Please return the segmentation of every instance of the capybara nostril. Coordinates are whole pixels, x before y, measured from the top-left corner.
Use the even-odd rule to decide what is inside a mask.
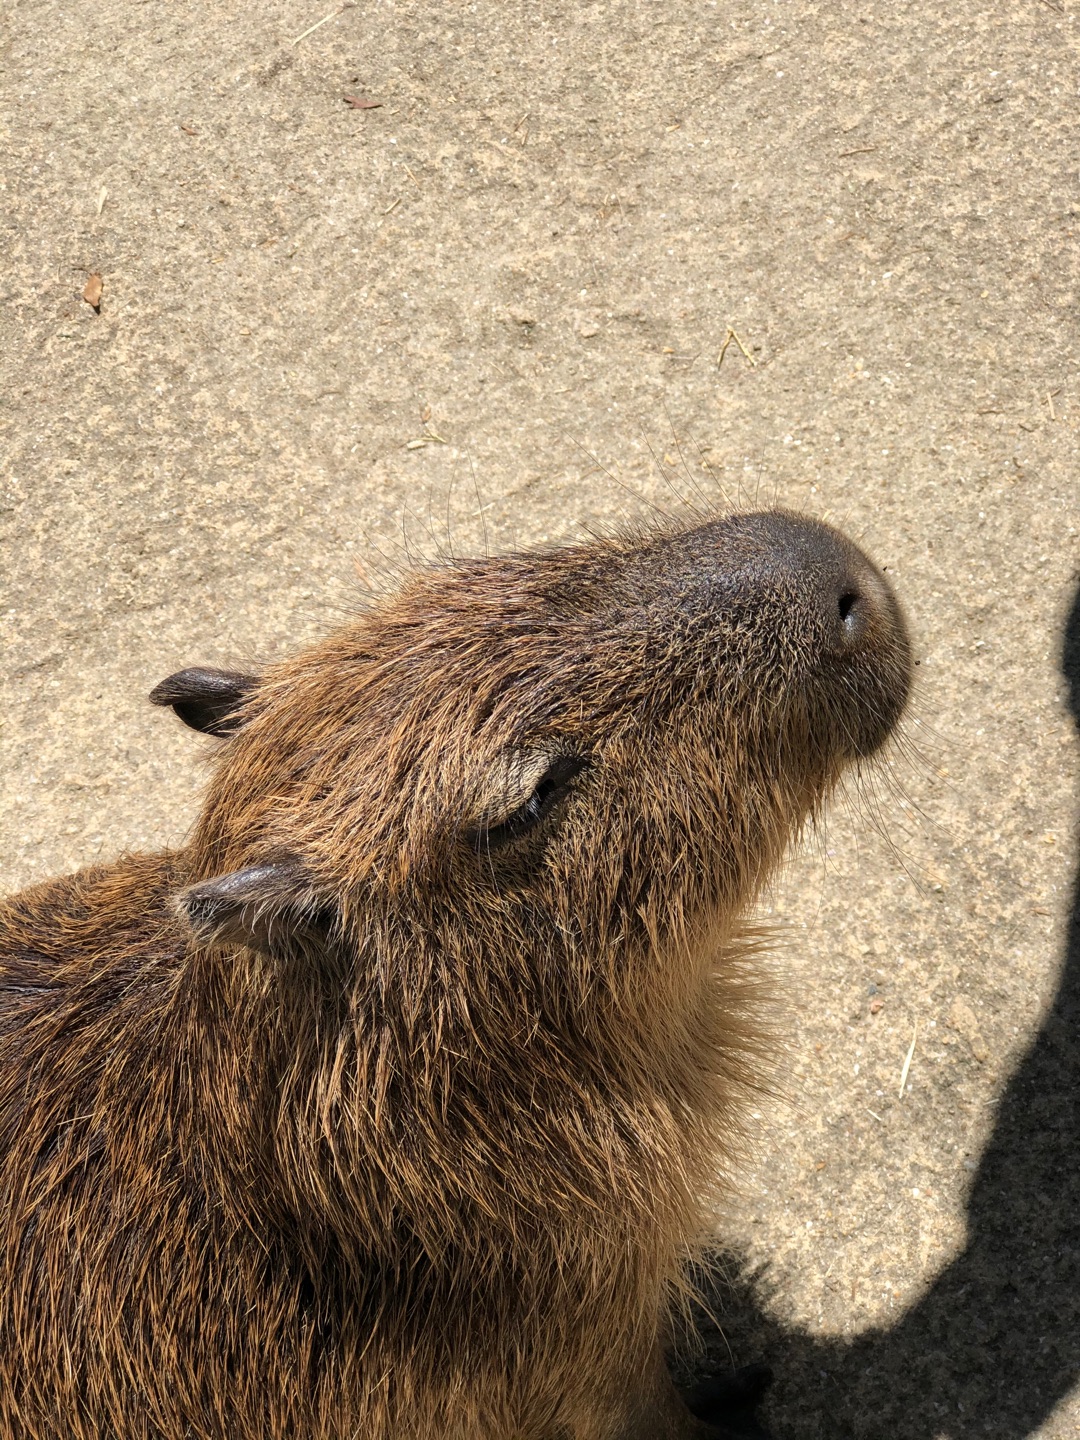
[[[825,566],[822,577],[822,606],[833,618],[829,628],[839,654],[852,654],[861,645],[873,640],[875,626],[887,625],[895,628],[902,624],[890,588],[868,559],[849,542],[837,535],[838,549],[834,568],[832,564]]]
[[[866,637],[872,621],[874,602],[871,586],[865,583],[862,577],[857,578],[848,571],[843,571],[838,578],[827,581],[822,601],[823,609],[832,619],[827,632],[838,653],[842,655],[852,652]]]
[[[841,648],[853,649],[865,633],[869,622],[867,613],[869,606],[863,595],[849,583],[844,585],[836,603],[836,611],[839,620],[838,637]]]

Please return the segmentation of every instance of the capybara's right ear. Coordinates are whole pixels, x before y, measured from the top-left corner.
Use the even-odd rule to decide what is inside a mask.
[[[172,707],[181,720],[192,729],[216,736],[229,735],[239,728],[241,721],[240,711],[245,698],[260,683],[257,676],[201,667],[192,667],[175,673],[161,682],[150,692],[149,699],[155,705]]]
[[[244,945],[269,954],[279,951],[292,939],[323,939],[333,923],[332,908],[321,901],[300,861],[290,857],[220,875],[198,883],[179,893],[176,906],[187,919],[199,940],[204,944]]]

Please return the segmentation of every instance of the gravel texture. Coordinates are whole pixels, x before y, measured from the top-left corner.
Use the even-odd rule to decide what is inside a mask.
[[[1080,934],[1075,885],[1080,687],[1078,377],[1080,286],[1080,8],[1075,0],[1018,0],[1012,4],[698,3],[359,3],[325,16],[320,4],[17,0],[0,15],[0,421],[3,625],[0,851],[9,888],[124,850],[180,842],[196,811],[207,743],[144,702],[153,683],[185,663],[256,663],[316,637],[414,555],[560,540],[678,505],[783,502],[841,522],[888,568],[909,610],[921,664],[906,744],[791,865],[771,896],[789,1005],[782,1099],[762,1110],[760,1144],[722,1226],[733,1277],[721,1324],[738,1361],[768,1358],[778,1373],[768,1413],[777,1436],[957,1440],[1080,1435]],[[81,297],[100,276],[100,309]]]

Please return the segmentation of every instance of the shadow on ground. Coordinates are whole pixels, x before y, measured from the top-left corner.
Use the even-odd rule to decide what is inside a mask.
[[[729,1342],[741,1360],[769,1358],[778,1374],[767,1410],[773,1430],[783,1440],[817,1437],[839,1440],[1019,1440],[1037,1429],[1080,1379],[1080,878],[1074,892],[1059,993],[1042,1029],[1004,1092],[991,1140],[978,1167],[968,1203],[968,1245],[894,1329],[869,1332],[853,1343],[824,1340],[785,1329],[766,1314],[750,1282],[737,1294],[719,1286],[711,1299],[723,1312],[725,1337],[705,1335],[712,1359],[722,1366]],[[1080,729],[1080,592],[1067,620],[1061,659],[1073,718]]]

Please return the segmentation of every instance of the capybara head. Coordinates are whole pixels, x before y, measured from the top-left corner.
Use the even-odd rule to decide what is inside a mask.
[[[718,957],[794,832],[821,804],[844,767],[874,753],[899,717],[909,691],[910,657],[904,622],[886,580],[854,545],[827,525],[780,510],[535,553],[456,562],[415,572],[393,598],[256,682],[239,675],[231,715],[219,683],[209,691],[208,728],[229,732],[193,848],[193,882],[181,901],[198,934],[209,944],[242,944],[290,965],[292,995],[307,994],[307,1031],[337,1035],[336,1099],[296,1098],[290,1123],[335,1134],[336,1174],[352,1170],[345,1137],[413,1113],[413,1102],[451,1108],[471,1086],[500,1093],[511,1125],[515,1105],[546,1102],[534,1072],[527,1102],[508,1082],[525,1041],[533,1068],[547,1038],[553,1085],[589,1072],[628,1087],[690,1056],[672,1091],[687,1095],[711,1066],[709,1155],[735,1126],[730,1112],[745,1055],[734,996],[716,1003]],[[322,1203],[336,1185],[322,1170],[298,1205]],[[312,1074],[332,1065],[324,1037]],[[340,1011],[327,1019],[327,994]]]
[[[426,1260],[466,1233],[481,1268],[529,1214],[534,1234],[578,1234],[590,1207],[616,1249],[597,1265],[616,1266],[630,1236],[643,1271],[624,1284],[636,1296],[666,1284],[729,1160],[748,1091],[764,1073],[762,1029],[748,1009],[742,915],[795,832],[818,809],[845,766],[874,754],[907,701],[911,660],[904,622],[887,582],[858,548],[826,524],[775,510],[549,551],[450,563],[414,573],[393,598],[261,678],[183,671],[155,695],[198,727],[228,736],[190,854],[190,885],[178,899],[208,955],[225,957],[214,1008],[236,1020],[264,992],[277,998],[245,1023],[278,1073],[260,1200],[369,1253],[407,1232]],[[216,1132],[226,1132],[245,1095],[226,1091]],[[530,1272],[566,1273],[566,1259],[548,1254]]]
[[[187,906],[205,934],[252,935],[265,948],[288,944],[294,929],[331,931],[362,950],[376,923],[393,927],[402,953],[424,970],[448,953],[473,975],[532,965],[535,954],[561,986],[625,985],[642,951],[731,920],[748,904],[793,833],[819,807],[844,766],[874,753],[904,708],[911,660],[903,621],[887,582],[853,544],[826,525],[784,511],[730,516],[690,528],[525,555],[460,562],[415,573],[394,599],[262,679],[238,676],[233,714],[211,683],[208,730],[238,732],[226,747],[196,844],[205,883],[188,895]]]

